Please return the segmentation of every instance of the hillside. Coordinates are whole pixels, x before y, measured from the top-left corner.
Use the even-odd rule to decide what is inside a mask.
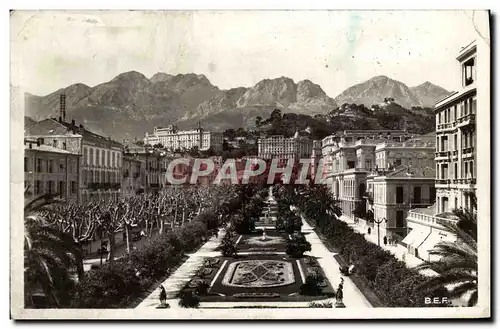
[[[435,85],[428,81],[427,81],[417,86],[411,87],[410,90],[416,97],[420,99],[422,106],[427,107],[434,107],[435,103],[439,100],[447,96],[452,93],[439,86]]]
[[[36,120],[59,116],[59,95],[65,92],[67,108],[66,121],[73,119],[98,133],[117,139],[139,137],[152,130],[154,126],[164,126],[174,123],[187,129],[195,126],[200,122],[209,129],[225,130],[229,128],[254,127],[257,116],[266,117],[276,108],[285,113],[290,113],[311,115],[325,115],[338,109],[337,105],[346,103],[371,105],[378,104],[388,97],[393,97],[398,104],[409,109],[413,106],[423,106],[442,96],[446,90],[426,82],[412,90],[402,83],[383,76],[376,77],[348,89],[335,99],[328,96],[320,86],[309,80],[303,80],[296,83],[288,77],[261,80],[251,88],[239,87],[223,90],[212,84],[204,75],[190,74],[172,75],[160,72],[155,74],[149,79],[139,72],[131,71],[119,75],[107,82],[91,87],[81,83],[72,85],[45,96],[25,94],[26,115]]]

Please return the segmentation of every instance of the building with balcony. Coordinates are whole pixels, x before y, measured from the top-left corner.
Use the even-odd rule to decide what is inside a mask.
[[[425,208],[416,208],[409,211],[406,219],[408,228],[408,233],[404,239],[400,243],[402,247],[406,249],[407,252],[423,260],[428,261],[436,260],[437,256],[429,254],[429,251],[433,249],[436,244],[442,241],[456,241],[456,236],[446,230],[441,223],[444,222],[448,222],[452,223],[456,221],[450,213],[444,213],[436,215],[436,205]]]
[[[290,138],[287,138],[282,135],[275,135],[264,138],[260,138],[258,141],[258,157],[262,159],[270,159],[274,158],[287,159],[292,159],[296,161],[302,158],[310,158],[313,150],[313,140],[308,137],[310,136],[301,136],[297,131],[294,136]]]
[[[177,126],[173,125],[165,128],[161,127],[155,127],[152,135],[146,133],[144,140],[144,144],[153,146],[158,144],[162,144],[164,148],[174,151],[177,150],[188,150],[196,147],[200,150],[205,151],[211,148],[217,152],[222,150],[223,140],[223,134],[216,132],[206,131],[199,125],[197,129],[193,130],[178,130]]]
[[[333,198],[338,200],[344,216],[351,218],[366,216],[371,212],[372,218],[378,220],[388,220],[381,225],[380,233],[389,236],[397,234],[403,237],[406,232],[405,216],[408,210],[416,205],[428,205],[432,204],[435,174],[434,157],[434,138],[427,135],[421,136],[415,136],[403,131],[387,131],[367,131],[364,136],[359,130],[352,133],[347,131],[335,136],[329,136],[323,140],[323,155],[327,172],[327,184],[331,185]],[[364,222],[368,226],[374,224]]]
[[[436,151],[435,155],[436,169],[436,204],[430,207],[410,210],[407,217],[408,229],[408,234],[401,243],[408,252],[423,260],[433,260],[433,256],[428,253],[439,241],[456,241],[456,236],[446,230],[441,223],[446,222],[455,223],[457,218],[453,213],[453,209],[464,208],[473,208],[474,204],[471,199],[469,193],[475,193],[477,168],[476,157],[476,125],[475,118],[477,111],[476,68],[478,63],[476,42],[472,42],[459,52],[457,59],[461,73],[461,84],[462,88],[436,103],[435,107],[436,123]]]
[[[79,180],[77,184],[78,196],[78,200],[84,201],[92,197],[116,198],[120,195],[121,181],[122,153],[122,145],[108,137],[101,136],[86,129],[81,124],[77,125],[73,119],[70,123],[65,121],[65,98],[63,93],[60,97],[60,114],[59,118],[51,118],[40,121],[27,128],[25,132],[25,137],[32,139],[39,140],[41,145],[47,145],[59,149],[79,154],[80,158],[77,164],[77,169]]]
[[[73,151],[60,149],[49,145],[41,144],[39,140],[29,139],[25,139],[24,144],[24,185],[27,190],[26,195],[26,201],[32,200],[44,194],[58,194],[63,200],[78,200],[78,187],[79,177],[78,164],[80,160],[80,153]]]
[[[459,207],[470,208],[471,204],[467,192],[476,192],[476,172],[477,168],[476,157],[476,123],[475,119],[477,108],[476,74],[477,58],[476,42],[473,42],[461,50],[457,58],[462,75],[462,89],[437,102],[435,107],[436,121],[436,166],[437,212],[447,212]]]

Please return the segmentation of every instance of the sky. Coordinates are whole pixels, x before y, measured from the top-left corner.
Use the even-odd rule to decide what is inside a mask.
[[[261,80],[287,76],[296,82],[307,79],[320,85],[329,96],[334,97],[349,87],[378,75],[384,75],[413,86],[429,81],[450,90],[459,90],[460,72],[456,59],[460,48],[479,38],[477,28],[485,38],[489,36],[484,12],[476,12],[473,25],[473,11],[289,11],[149,11],[18,11],[11,14],[11,84],[26,92],[38,95],[45,95],[75,83],[84,83],[93,86],[110,80],[120,73],[135,70],[150,78],[159,71],[171,74],[188,73],[204,74],[212,83],[222,89],[244,86],[251,87]]]

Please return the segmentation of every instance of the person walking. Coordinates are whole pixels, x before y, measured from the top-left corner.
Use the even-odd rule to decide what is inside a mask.
[[[385,246],[387,246],[387,242],[388,242],[387,236],[384,236],[383,241]]]
[[[166,302],[166,296],[167,298],[165,289],[162,284],[160,287],[160,293],[159,297],[161,305],[161,306],[165,306]]]

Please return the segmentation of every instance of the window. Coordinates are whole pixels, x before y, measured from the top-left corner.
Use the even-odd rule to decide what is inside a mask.
[[[54,187],[54,182],[52,181],[48,181],[47,184],[48,189],[48,193],[51,194],[55,191],[53,189]]]
[[[62,144],[63,146],[63,150],[66,150],[67,149],[66,142],[63,142]]]
[[[115,167],[116,159],[116,152],[112,152],[112,167]]]
[[[465,171],[465,178],[469,178],[468,162],[466,162],[464,163]]]
[[[36,172],[40,173],[41,171],[42,173],[42,159],[36,159]]]
[[[106,182],[105,177],[105,171],[101,171],[101,183],[105,183]]]
[[[24,172],[28,172],[29,170],[29,165],[28,167],[29,162],[28,157],[24,157]]]
[[[402,162],[403,161],[399,158],[397,158],[395,162],[396,167],[397,166],[401,166]]]
[[[76,194],[77,190],[77,182],[75,181],[71,181],[71,192],[72,194]]]
[[[88,163],[88,152],[87,148],[84,148],[84,152],[83,156],[84,160],[84,165],[87,165]]]
[[[111,162],[110,159],[110,152],[111,151],[107,150],[106,159],[107,162],[106,163],[109,168]]]
[[[458,150],[458,135],[456,134],[454,134],[454,150]]]
[[[348,168],[348,169],[352,169],[355,168],[355,161],[349,161],[347,162]]]
[[[418,204],[422,203],[421,202],[421,187],[419,186],[415,186],[413,190],[413,203]]]
[[[96,149],[96,163],[94,163],[98,166],[100,166],[100,153],[98,149]]]
[[[48,164],[47,168],[47,172],[49,173],[53,173],[53,160],[51,159],[49,159],[47,163]]]
[[[40,180],[36,180],[35,182],[35,186],[34,193],[37,195],[41,193],[42,192],[41,189],[41,182]]]
[[[404,212],[402,211],[397,211],[396,214],[396,226],[397,228],[401,228],[405,227],[404,218]]]
[[[443,197],[442,200],[442,208],[441,212],[445,212],[448,211],[448,199],[447,197]]]
[[[55,148],[57,148],[57,140],[53,140],[52,146]]]
[[[65,182],[63,181],[59,181],[59,194],[62,196],[66,195],[65,194]]]
[[[430,202],[433,203],[435,202],[436,198],[436,190],[435,186],[431,186],[430,189]]]
[[[458,174],[458,165],[456,162],[454,165],[454,179],[456,180],[458,177],[457,178]]]
[[[105,164],[105,150],[101,150],[101,165],[104,166]]]
[[[94,153],[92,148],[91,147],[89,152],[90,156],[90,160],[89,163],[90,165],[94,165],[95,164],[94,157]]]
[[[65,164],[65,162],[62,158],[59,162],[59,172],[64,172]]]
[[[474,172],[474,164],[472,160],[470,163],[470,169],[469,167],[470,172],[470,176],[471,178],[475,177]]]
[[[463,64],[462,70],[463,82],[463,86],[467,86],[471,85],[474,81],[475,75],[476,75],[475,68],[475,58],[472,58]]]
[[[403,187],[399,186],[397,187],[396,188],[396,203],[399,204],[403,203],[404,195]]]

